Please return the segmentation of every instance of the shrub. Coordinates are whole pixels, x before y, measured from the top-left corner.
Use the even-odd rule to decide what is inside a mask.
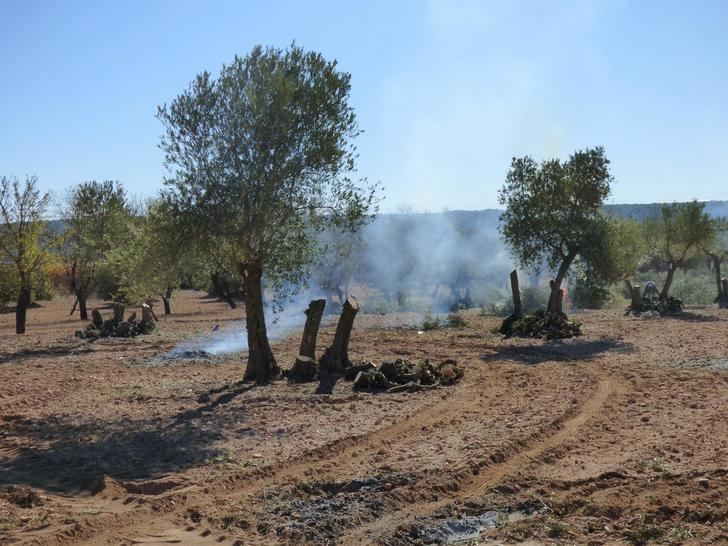
[[[574,306],[587,309],[601,309],[610,301],[611,297],[608,283],[596,281],[591,277],[587,276],[583,277],[579,276],[575,281],[570,292]]]

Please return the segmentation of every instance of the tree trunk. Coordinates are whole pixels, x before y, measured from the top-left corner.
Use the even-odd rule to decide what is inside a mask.
[[[517,270],[513,270],[510,274],[510,280],[512,292],[513,302],[514,307],[513,316],[518,318],[522,318],[522,308],[519,285]]]
[[[248,341],[248,360],[243,380],[255,380],[257,384],[266,384],[280,376],[281,371],[273,355],[267,335],[263,304],[262,275],[262,264],[258,259],[238,264],[239,271],[243,278],[245,289],[245,300],[246,322]]]
[[[314,360],[316,359],[316,346],[318,333],[321,319],[323,315],[326,303],[325,299],[318,299],[310,302],[308,309],[304,312],[307,316],[299,352],[299,355],[307,357]]]
[[[346,368],[352,365],[348,356],[348,347],[355,317],[359,309],[359,305],[355,298],[349,297],[344,303],[337,327],[333,343],[325,352],[320,362],[321,368],[334,373],[343,373]]]
[[[171,307],[170,302],[173,291],[173,287],[168,287],[165,293],[161,296],[163,301],[164,311],[164,315],[171,315]]]
[[[717,289],[717,301],[720,302],[726,298],[726,294],[724,290],[723,290],[721,274],[721,263],[722,259],[717,255],[713,253],[710,253],[709,256],[712,261],[715,277]]]
[[[547,312],[562,313],[562,308],[563,292],[561,289],[561,285],[567,273],[572,262],[576,256],[575,254],[569,254],[564,260],[559,268],[557,275],[551,282],[551,290],[547,310]]]
[[[113,303],[113,317],[115,321],[120,322],[124,322],[125,307],[122,303]]]
[[[29,288],[25,287],[21,287],[17,301],[16,312],[16,334],[24,334],[26,326],[27,310],[31,302],[31,292]]]
[[[662,300],[667,300],[671,286],[677,266],[670,262],[669,266],[666,279],[659,297],[661,301]]]
[[[233,298],[230,295],[229,291],[225,285],[224,281],[218,273],[212,273],[211,276],[211,281],[216,291],[217,296],[225,301],[229,305],[231,309],[236,309],[237,305]]]
[[[101,314],[98,309],[93,309],[92,314],[92,322],[95,327],[99,329],[103,326],[103,318]]]
[[[87,321],[88,319],[87,301],[85,297],[79,297],[78,299],[80,318],[82,320]]]
[[[630,309],[634,312],[642,312],[642,297],[640,287],[640,285],[634,285],[631,289],[631,300]]]

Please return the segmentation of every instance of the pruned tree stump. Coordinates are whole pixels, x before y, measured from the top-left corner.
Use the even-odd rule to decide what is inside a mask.
[[[350,296],[344,303],[340,317],[338,322],[334,340],[331,346],[327,348],[319,363],[320,369],[333,373],[342,374],[346,368],[353,366],[348,355],[348,347],[355,317],[359,310],[359,305],[354,297]]]
[[[303,383],[317,381],[319,370],[319,364],[313,359],[304,355],[299,355],[296,360],[292,368],[288,371],[287,376],[290,381],[295,382]]]

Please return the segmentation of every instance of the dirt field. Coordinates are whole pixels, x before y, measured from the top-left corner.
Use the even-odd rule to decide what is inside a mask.
[[[182,293],[173,301],[174,315],[163,317],[156,332],[139,338],[81,342],[72,336],[82,323],[67,316],[72,301],[57,300],[30,311],[27,336],[13,335],[13,314],[0,316],[0,544],[368,544],[516,543],[539,544],[728,544],[728,311],[693,309],[680,318],[625,319],[617,310],[582,313],[584,336],[565,342],[503,340],[493,332],[499,320],[467,313],[467,327],[424,332],[397,325],[413,317],[359,316],[351,342],[354,361],[406,358],[456,359],[466,372],[460,384],[419,393],[373,394],[352,392],[351,383],[292,385],[283,380],[265,388],[236,384],[242,373],[241,355],[207,361],[165,361],[161,357],[181,340],[241,317],[241,313],[195,293]],[[298,331],[273,347],[282,367],[292,365],[299,342]],[[333,339],[330,319],[320,338],[320,349]]]

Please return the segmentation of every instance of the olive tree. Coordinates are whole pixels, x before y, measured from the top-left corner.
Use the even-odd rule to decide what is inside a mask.
[[[607,218],[601,212],[604,201],[608,196],[613,178],[609,170],[609,162],[602,147],[576,151],[566,161],[551,159],[539,163],[529,156],[513,159],[505,182],[498,195],[499,203],[507,208],[501,216],[500,232],[505,242],[523,267],[533,270],[538,269],[544,262],[557,273],[552,283],[547,312],[555,312],[560,309],[560,287],[571,266],[577,258],[587,262],[601,260],[609,243],[609,226]]]
[[[655,217],[647,219],[644,224],[645,238],[650,246],[654,257],[663,263],[667,270],[666,278],[659,296],[661,300],[665,300],[669,297],[669,293],[676,270],[684,266],[686,261],[694,257],[706,247],[711,245],[716,233],[716,227],[714,222],[704,210],[704,204],[696,201],[685,203],[674,203],[662,206],[660,214]]]
[[[186,90],[167,105],[160,107],[157,115],[166,128],[160,143],[169,172],[163,194],[188,240],[203,248],[221,239],[229,241],[238,270],[244,281],[248,356],[244,379],[265,383],[281,374],[269,344],[264,314],[264,281],[278,295],[304,279],[313,257],[320,251],[316,234],[329,225],[352,230],[367,219],[376,203],[376,187],[351,179],[355,169],[356,150],[351,141],[359,132],[353,108],[349,103],[350,76],[318,54],[293,45],[285,50],[257,46],[245,57],[236,56],[230,64],[223,66],[217,78],[206,72],[198,75]]]
[[[111,250],[124,244],[127,240],[129,209],[125,190],[119,182],[107,180],[101,182],[93,181],[84,182],[71,189],[59,205],[60,215],[66,228],[59,250],[70,290],[76,297],[81,320],[88,320],[87,301],[96,288],[100,268],[106,261]]]
[[[37,178],[33,176],[25,179],[24,184],[14,177],[1,177],[0,182],[0,252],[3,258],[13,263],[17,269],[18,277],[16,313],[16,334],[25,334],[27,310],[31,303],[34,279],[41,273],[44,262],[49,257],[48,249],[51,239],[47,230],[47,223],[45,216],[49,202],[49,194],[42,194],[37,188]]]

